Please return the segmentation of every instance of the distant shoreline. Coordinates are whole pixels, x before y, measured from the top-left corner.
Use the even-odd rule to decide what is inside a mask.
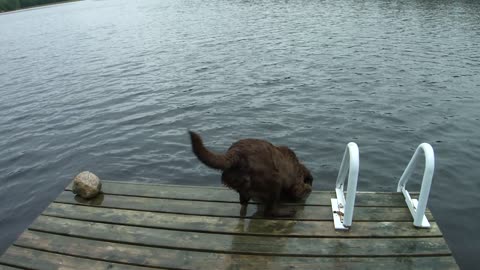
[[[59,1],[50,3],[42,4],[15,9],[6,11],[0,10],[0,15],[9,14],[19,12],[46,7],[53,5],[63,4],[71,2],[83,1],[81,0],[61,0]]]

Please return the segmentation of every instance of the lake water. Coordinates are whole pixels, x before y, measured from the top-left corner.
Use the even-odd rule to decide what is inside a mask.
[[[480,238],[480,156],[480,1],[412,0],[372,0],[274,1],[126,0],[96,1],[89,0],[0,15],[0,254],[81,170],[91,170],[104,179],[161,183],[220,186],[219,174],[200,164],[191,153],[187,129],[197,130],[212,149],[223,151],[236,139],[248,137],[265,138],[276,144],[288,144],[313,172],[316,190],[333,190],[338,169],[347,142],[354,141],[360,146],[361,164],[359,190],[378,191],[394,191],[398,180],[418,143],[430,142],[436,153],[436,169],[429,204],[459,264],[465,269],[475,269],[479,262]],[[421,166],[409,185],[409,190],[419,190]]]

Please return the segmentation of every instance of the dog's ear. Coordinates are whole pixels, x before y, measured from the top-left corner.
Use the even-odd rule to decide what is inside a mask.
[[[301,167],[304,179],[304,183],[308,184],[308,185],[312,186],[313,181],[313,177],[308,169],[302,164],[300,164],[300,168]]]
[[[304,183],[308,184],[308,185],[312,186],[313,181],[313,177],[309,174],[305,176],[304,179]]]

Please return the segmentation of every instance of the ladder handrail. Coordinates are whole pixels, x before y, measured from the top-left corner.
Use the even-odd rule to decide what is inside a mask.
[[[348,230],[352,223],[358,177],[359,169],[359,150],[357,144],[353,142],[347,144],[341,164],[336,182],[336,199],[332,199],[332,209],[334,217],[334,222],[336,220],[335,229]],[[344,190],[344,185],[346,178],[347,171],[349,172],[348,177],[347,197],[345,201]],[[343,208],[345,212],[342,212]]]
[[[424,215],[429,195],[435,166],[434,152],[432,146],[427,143],[422,143],[417,148],[401,177],[398,183],[397,192],[402,192],[414,220],[414,226],[427,228],[431,226]],[[410,195],[406,189],[406,185],[415,168],[418,163],[418,158],[420,154],[420,150],[423,150],[425,158],[425,168],[420,191],[419,200],[411,199]]]

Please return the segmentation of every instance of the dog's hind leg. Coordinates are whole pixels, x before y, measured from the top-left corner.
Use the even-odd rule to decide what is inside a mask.
[[[235,170],[227,170],[222,173],[222,181],[224,185],[235,190],[239,193],[241,206],[240,213],[242,217],[246,215],[246,211],[250,197],[248,191],[250,184],[250,180],[248,175],[242,174],[241,171]]]

